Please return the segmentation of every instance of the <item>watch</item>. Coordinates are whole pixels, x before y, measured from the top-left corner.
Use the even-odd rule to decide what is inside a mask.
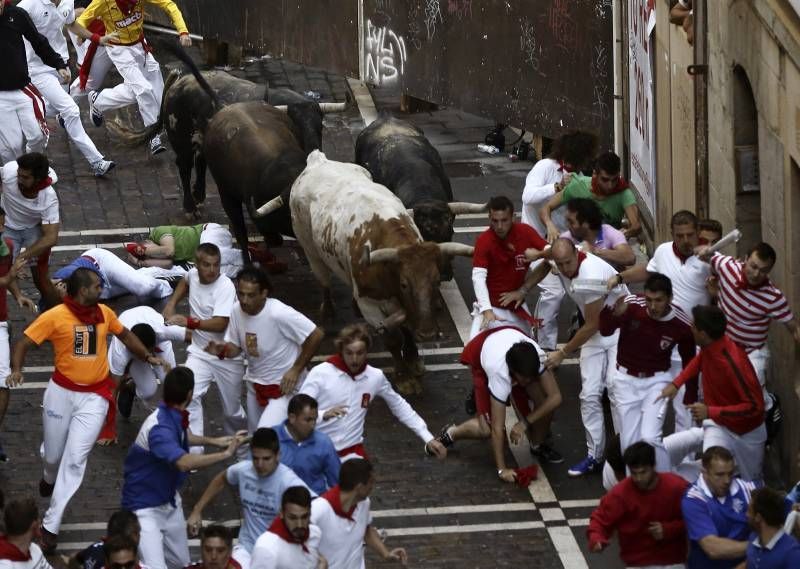
[[[498,469],[497,471],[498,477],[502,478],[502,473],[504,469]]]

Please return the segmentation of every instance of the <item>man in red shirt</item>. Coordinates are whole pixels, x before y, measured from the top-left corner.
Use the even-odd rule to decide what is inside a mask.
[[[614,307],[605,306],[600,313],[599,330],[603,336],[610,336],[620,329],[616,361],[616,371],[611,387],[616,405],[612,411],[617,413],[622,451],[641,439],[656,449],[656,467],[659,472],[671,472],[671,462],[662,438],[664,415],[663,405],[656,402],[662,390],[671,380],[671,353],[677,344],[684,367],[693,359],[696,350],[689,317],[676,305],[672,304],[672,285],[669,278],[659,273],[652,273],[644,285],[644,295],[629,295],[618,299]]]
[[[764,400],[757,376],[745,350],[726,334],[727,319],[720,308],[713,306],[696,306],[693,310],[694,321],[692,331],[696,342],[702,349],[671,384],[664,388],[659,398],[672,399],[683,384],[701,372],[703,401],[688,406],[695,421],[701,422],[704,430],[704,450],[714,446],[724,447],[733,454],[741,477],[746,480],[757,480],[761,478],[766,431],[764,423]]]
[[[600,553],[608,544],[614,531],[618,532],[621,558],[627,567],[683,567],[687,554],[687,543],[681,505],[681,501],[689,483],[674,473],[658,473],[655,468],[655,448],[641,441],[632,445],[625,451],[623,459],[630,472],[630,476],[615,486],[601,500],[596,510],[592,513],[588,530],[589,551]]]
[[[514,205],[506,196],[495,196],[488,201],[490,227],[477,238],[474,249],[472,278],[476,299],[473,312],[473,322],[469,338],[475,337],[481,330],[498,325],[513,325],[530,334],[534,320],[524,303],[526,295],[532,286],[524,283],[531,262],[525,255],[526,249],[544,250],[547,244],[534,228],[524,223],[514,223]]]

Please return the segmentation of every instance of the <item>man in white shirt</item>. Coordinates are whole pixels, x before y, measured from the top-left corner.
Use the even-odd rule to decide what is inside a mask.
[[[42,552],[41,548],[33,540],[40,535],[41,528],[41,522],[36,502],[32,497],[15,499],[6,504],[3,514],[5,534],[0,536],[0,569],[52,569]]]
[[[404,566],[407,562],[407,552],[402,548],[388,549],[372,524],[369,497],[374,487],[375,481],[372,465],[368,460],[357,458],[343,463],[339,484],[311,503],[311,523],[319,527],[322,535],[318,551],[327,559],[329,569],[364,569],[364,543],[383,559],[399,560]]]
[[[396,418],[414,432],[425,444],[425,451],[443,459],[448,454],[443,445],[430,433],[425,422],[401,396],[397,394],[382,371],[367,364],[367,354],[372,341],[365,324],[351,324],[341,330],[335,341],[337,353],[326,361],[312,369],[301,388],[301,392],[317,400],[321,419],[316,428],[330,437],[340,457],[345,460],[353,456],[367,457],[363,446],[366,415],[369,407],[376,396],[382,398]]]
[[[267,297],[273,288],[265,271],[255,266],[247,266],[237,274],[236,285],[238,302],[234,304],[225,334],[225,341],[221,343],[210,342],[205,351],[218,357],[233,358],[243,355],[248,361],[244,379],[247,383],[247,405],[248,427],[251,433],[259,427],[270,427],[286,420],[288,402],[301,385],[306,375],[306,367],[317,350],[325,332],[305,316],[277,299]]]
[[[311,507],[311,495],[307,488],[299,486],[289,488],[283,493],[280,512],[268,529],[257,540],[253,549],[250,569],[324,569],[328,567],[325,559],[320,557],[318,549],[321,537],[321,532],[318,526],[310,523]]]
[[[562,190],[570,180],[572,172],[582,169],[595,155],[597,143],[596,137],[589,132],[575,131],[561,136],[555,141],[552,152],[549,157],[539,160],[527,175],[522,197],[522,222],[532,226],[540,236],[547,236],[547,231],[539,216],[539,209],[549,201],[554,195]],[[557,336],[558,312],[564,292],[560,282],[554,274],[549,274],[539,283],[540,295],[535,308],[534,317],[542,322],[542,327],[537,330],[537,342],[547,350],[554,350],[557,344]],[[560,232],[567,231],[567,226],[561,209],[552,212],[551,218]]]
[[[263,428],[254,432],[250,445],[252,458],[237,463],[223,471],[213,478],[195,505],[187,521],[190,531],[196,533],[200,529],[203,509],[227,486],[236,488],[241,501],[243,522],[239,533],[237,545],[233,548],[233,558],[241,565],[242,569],[249,569],[252,550],[258,537],[268,529],[279,513],[281,498],[286,490],[295,486],[307,488],[304,482],[288,467],[280,463],[279,441],[276,433],[273,429]]]
[[[559,277],[565,290],[576,304],[584,320],[583,324],[563,348],[549,354],[546,365],[549,369],[560,365],[567,354],[580,348],[580,368],[582,387],[580,394],[582,422],[586,431],[588,452],[586,458],[568,470],[569,476],[580,476],[601,470],[605,445],[605,429],[601,395],[607,386],[612,405],[612,416],[617,424],[614,408],[613,379],[615,370],[617,346],[619,331],[610,336],[602,336],[599,331],[599,316],[604,306],[613,306],[618,298],[629,294],[627,287],[619,286],[607,292],[604,284],[617,272],[612,266],[596,256],[578,251],[572,242],[561,237],[554,242],[551,253],[559,273]]]
[[[608,286],[616,286],[623,283],[637,283],[646,281],[652,274],[661,273],[671,280],[673,291],[673,301],[691,320],[693,307],[700,305],[708,305],[712,302],[706,284],[711,274],[711,267],[693,253],[699,243],[698,220],[694,214],[686,210],[675,212],[671,220],[671,233],[674,240],[659,245],[647,265],[635,265],[611,277]],[[675,411],[675,431],[679,432],[690,428],[694,425],[690,412],[683,402],[687,387],[682,387],[673,401],[673,407]],[[670,373],[673,379],[679,374],[683,366],[676,347],[672,352]],[[689,387],[692,392],[689,403],[696,401],[697,384]]]
[[[105,160],[85,131],[81,121],[79,108],[62,86],[58,72],[44,63],[35,52],[29,42],[25,41],[27,61],[31,81],[45,99],[48,111],[53,110],[59,114],[60,120],[69,136],[89,163],[95,176],[102,177],[116,165],[113,161]],[[73,0],[22,0],[17,6],[27,12],[39,32],[46,37],[52,48],[67,61],[69,56],[63,29],[67,25],[71,31],[86,39],[91,39],[93,34],[75,22],[76,16]],[[105,45],[117,36],[111,35],[96,38],[101,45]]]
[[[228,277],[220,273],[220,249],[211,243],[200,243],[195,254],[196,265],[177,286],[163,310],[163,314],[168,325],[184,326],[192,331],[192,340],[185,365],[194,371],[195,385],[192,401],[188,407],[191,431],[201,436],[204,431],[203,408],[202,401],[212,382],[216,383],[222,399],[225,431],[231,435],[246,427],[246,416],[240,401],[243,372],[242,357],[220,358],[204,351],[210,342],[223,342],[225,333],[236,297],[236,288]],[[177,303],[188,294],[189,298],[190,316],[176,314]],[[192,447],[192,453],[200,453],[203,449]]]

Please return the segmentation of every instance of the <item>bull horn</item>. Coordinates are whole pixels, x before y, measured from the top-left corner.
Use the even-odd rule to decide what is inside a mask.
[[[341,112],[345,111],[347,107],[347,103],[342,102],[340,103],[319,103],[320,110],[324,113],[330,113]]]
[[[386,329],[391,329],[397,327],[405,321],[407,316],[405,311],[401,308],[396,311],[385,318],[381,326]]]
[[[474,251],[474,247],[459,243],[453,242],[448,242],[446,243],[439,243],[438,246],[441,254],[449,256],[462,256],[471,257]]]
[[[406,208],[406,212],[413,220],[414,216],[414,209],[412,208],[408,208],[407,210]]]
[[[288,112],[288,105],[276,105],[273,107],[277,110],[284,112]]]
[[[270,200],[260,207],[255,211],[256,217],[262,217],[267,215],[275,211],[284,205],[284,198],[280,195]]]
[[[394,262],[398,260],[398,248],[382,248],[368,253],[367,264],[372,264],[384,262]]]
[[[473,213],[479,213],[488,211],[488,202],[481,204],[465,202],[449,202],[448,206],[453,215]]]

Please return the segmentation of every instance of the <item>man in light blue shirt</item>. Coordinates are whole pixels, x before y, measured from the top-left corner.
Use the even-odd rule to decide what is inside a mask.
[[[306,394],[296,394],[288,403],[288,419],[281,424],[273,427],[277,433],[280,444],[280,462],[294,471],[312,491],[320,495],[338,484],[341,461],[329,436],[315,428],[318,417],[318,403],[314,398]]]
[[[242,569],[249,569],[251,552],[258,537],[268,529],[280,511],[282,496],[286,489],[295,486],[308,487],[290,468],[280,463],[280,449],[277,433],[271,428],[260,428],[254,432],[250,445],[252,458],[238,463],[221,472],[210,483],[194,507],[187,521],[190,533],[197,535],[201,525],[203,508],[227,485],[236,488],[239,493],[242,510],[243,523],[239,531],[238,542],[233,551],[233,558],[241,565]]]

